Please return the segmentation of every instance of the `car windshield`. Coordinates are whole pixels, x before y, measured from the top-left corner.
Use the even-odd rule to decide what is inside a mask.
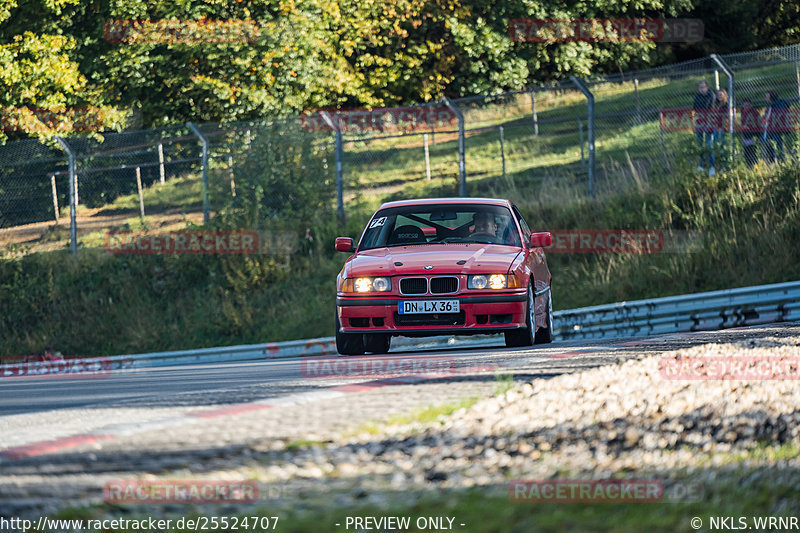
[[[519,232],[509,209],[503,206],[472,204],[445,204],[443,205],[417,205],[394,207],[378,211],[367,226],[359,248],[363,250],[376,248],[413,245],[430,245],[446,243],[474,243],[506,245],[520,247],[521,243]]]

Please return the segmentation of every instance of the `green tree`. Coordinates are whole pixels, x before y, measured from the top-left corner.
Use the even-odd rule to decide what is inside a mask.
[[[99,123],[106,127],[120,127],[126,119],[127,112],[102,105],[102,91],[90,85],[79,64],[80,46],[76,37],[62,34],[52,20],[60,15],[63,9],[75,5],[78,0],[46,0],[40,5],[17,6],[16,0],[3,0],[0,4],[0,91],[0,119],[3,123],[0,140],[31,134],[48,137],[58,133],[69,133],[93,123]],[[41,19],[44,32],[23,31],[22,28],[34,26],[31,21]]]
[[[390,3],[379,0],[216,0],[203,2],[156,0],[30,0],[18,5],[17,0],[0,0],[0,83],[5,89],[2,104],[8,107],[91,105],[138,112],[144,128],[187,121],[215,121],[284,116],[319,107],[381,107],[513,89],[569,76],[618,71],[674,60],[680,54],[697,55],[796,42],[799,32],[798,4],[785,0],[770,0],[764,4],[742,3],[716,6],[694,0],[601,0],[591,3],[565,0],[400,0]],[[513,42],[509,35],[509,21],[520,18],[670,18],[695,16],[704,19],[707,39],[698,45],[670,46],[646,42],[589,43],[583,42]],[[259,26],[258,38],[247,42],[109,42],[103,28],[108,20],[137,20],[244,21]]]

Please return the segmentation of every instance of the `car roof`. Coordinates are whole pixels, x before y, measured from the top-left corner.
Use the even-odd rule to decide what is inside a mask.
[[[454,204],[498,205],[510,207],[512,203],[505,199],[489,198],[452,197],[447,198],[435,198],[413,199],[389,202],[382,204],[380,209],[403,206]]]

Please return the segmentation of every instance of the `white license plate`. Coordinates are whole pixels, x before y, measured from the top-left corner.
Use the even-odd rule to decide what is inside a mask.
[[[460,313],[459,300],[414,300],[412,301],[400,301],[398,304],[398,314],[425,314],[448,313]]]

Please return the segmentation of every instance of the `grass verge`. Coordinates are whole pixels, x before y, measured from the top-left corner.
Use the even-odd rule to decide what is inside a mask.
[[[417,520],[437,519],[453,531],[489,533],[588,531],[617,532],[657,532],[694,531],[692,519],[699,520],[700,530],[731,529],[730,524],[752,530],[782,530],[776,527],[759,529],[756,520],[766,517],[784,518],[786,523],[800,512],[800,505],[795,497],[797,480],[800,475],[793,464],[778,466],[774,462],[797,458],[796,446],[790,454],[786,445],[762,447],[730,454],[733,461],[749,463],[733,469],[716,467],[694,469],[691,474],[680,472],[628,472],[624,478],[663,480],[665,488],[663,501],[649,503],[511,501],[507,485],[493,485],[459,489],[430,489],[408,492],[368,492],[355,490],[345,493],[326,490],[320,485],[292,499],[275,500],[274,505],[259,503],[255,508],[227,510],[229,516],[247,517],[278,516],[277,530],[305,532],[354,530],[353,519],[357,517],[408,517],[411,526],[403,531],[432,531],[431,522],[417,524]],[[205,513],[188,506],[182,514],[173,507],[167,512],[149,511],[146,516],[133,509],[102,504],[97,506],[66,509],[56,515],[62,519],[98,520],[122,516],[130,519],[171,518],[174,525],[179,518],[192,519],[221,514],[217,511]],[[168,532],[183,533],[190,529],[173,527]],[[133,531],[127,529],[111,528],[109,532]],[[564,474],[564,478],[576,480],[581,478]],[[691,492],[677,488],[694,487]],[[261,532],[273,529],[249,529]]]

